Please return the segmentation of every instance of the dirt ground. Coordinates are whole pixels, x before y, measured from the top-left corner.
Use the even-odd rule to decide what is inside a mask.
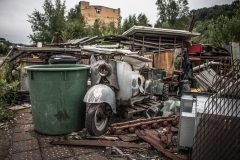
[[[11,146],[12,132],[12,121],[4,123],[0,123],[0,159],[2,160],[6,160],[10,159],[9,154],[9,150]]]
[[[0,65],[1,65],[3,61],[3,57],[0,57]]]

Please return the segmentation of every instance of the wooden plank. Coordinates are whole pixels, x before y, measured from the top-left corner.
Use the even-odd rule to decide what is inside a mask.
[[[139,107],[135,107],[135,110],[132,112],[129,113],[134,113],[141,112],[146,110],[144,107],[144,109]]]
[[[124,111],[126,112],[130,112],[128,113],[133,112],[135,111],[135,110],[131,108],[128,108]]]
[[[146,103],[154,105],[157,104],[157,103],[153,101],[149,101]]]
[[[157,103],[154,104],[149,102],[145,104],[148,104],[146,105],[153,106],[157,105]]]
[[[146,102],[142,104],[145,105],[149,107],[153,106],[151,105],[153,104],[149,104],[148,102]]]
[[[148,109],[150,107],[143,104],[137,104],[135,105],[146,109]]]
[[[167,73],[167,75],[172,75],[174,67],[174,51],[170,50],[166,50],[163,52],[161,52],[157,54],[154,54],[154,61],[153,63],[155,68],[165,69]]]
[[[139,140],[138,136],[135,134],[124,134],[126,135],[121,135],[117,136],[120,137],[118,138],[125,142],[130,142],[134,141]]]
[[[151,100],[148,102],[155,104],[160,103],[155,101],[153,101],[155,100]]]
[[[127,107],[134,110],[137,110],[136,107],[132,106]]]

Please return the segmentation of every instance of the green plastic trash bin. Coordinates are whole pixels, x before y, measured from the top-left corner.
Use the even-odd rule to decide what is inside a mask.
[[[84,128],[85,114],[85,105],[83,99],[87,89],[87,82],[89,71],[89,66],[85,65],[71,64],[58,64],[54,65],[40,65],[30,66],[26,67],[28,75],[29,88],[32,107],[33,122],[36,131],[44,134],[53,135],[59,135],[66,134],[83,129]]]

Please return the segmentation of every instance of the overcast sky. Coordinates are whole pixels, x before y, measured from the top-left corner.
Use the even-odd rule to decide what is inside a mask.
[[[0,37],[3,37],[12,42],[19,43],[29,43],[29,40],[27,36],[31,33],[31,26],[27,21],[28,17],[27,15],[31,14],[35,8],[36,9],[42,11],[42,5],[45,0],[0,0]],[[157,18],[157,8],[155,4],[156,0],[86,0],[90,2],[90,5],[101,5],[114,8],[121,8],[121,15],[124,19],[130,14],[134,14],[145,13],[150,20],[150,24],[154,24]],[[194,9],[216,5],[226,4],[230,4],[233,0],[189,0],[189,5],[190,9]],[[66,0],[67,12],[71,8],[78,4],[80,0]]]

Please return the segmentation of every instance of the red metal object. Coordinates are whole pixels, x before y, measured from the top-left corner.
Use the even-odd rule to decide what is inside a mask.
[[[203,51],[202,46],[200,43],[194,43],[190,45],[189,43],[188,48],[188,52],[191,53],[201,53]]]

